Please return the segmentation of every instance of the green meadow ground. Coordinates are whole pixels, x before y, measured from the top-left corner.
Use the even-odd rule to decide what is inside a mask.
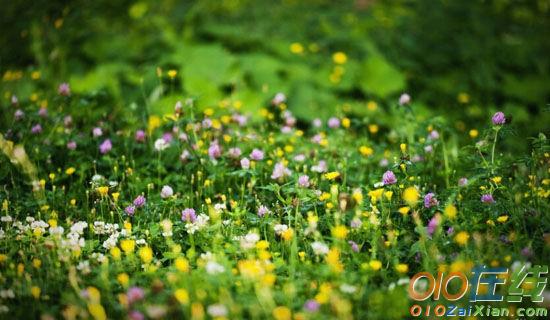
[[[1,43],[9,43],[13,52],[0,51],[0,150],[0,318],[85,319],[127,318],[132,319],[399,319],[410,317],[409,278],[419,272],[469,272],[478,265],[516,269],[525,264],[548,265],[550,253],[550,145],[548,133],[546,70],[534,75],[529,68],[545,62],[544,54],[506,66],[482,32],[475,33],[481,44],[471,48],[486,53],[493,64],[462,67],[455,60],[470,61],[469,54],[430,48],[429,36],[398,59],[390,47],[406,48],[415,38],[414,32],[395,40],[410,23],[422,29],[444,21],[441,32],[451,32],[454,14],[465,6],[439,3],[419,21],[424,0],[415,7],[402,3],[355,2],[335,7],[323,2],[256,4],[241,1],[166,3],[162,9],[147,1],[106,6],[102,1],[95,5],[44,4],[44,11],[29,11],[26,21],[14,21]],[[504,1],[499,5],[473,1],[465,18],[501,27],[503,20],[525,28],[517,35],[534,52],[545,47],[522,21],[548,15],[542,4],[531,10]],[[528,54],[508,43],[499,48],[523,58]],[[23,3],[14,2],[3,14],[4,24]],[[424,52],[435,68],[428,67],[414,52]],[[515,308],[535,305],[526,298],[522,304],[496,304]],[[448,67],[453,73],[428,74]]]

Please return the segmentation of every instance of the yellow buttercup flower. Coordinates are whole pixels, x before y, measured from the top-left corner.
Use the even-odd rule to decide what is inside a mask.
[[[123,287],[127,287],[128,284],[130,279],[128,274],[126,273],[121,273],[117,275],[117,280],[120,284]]]
[[[120,246],[125,253],[128,254],[133,252],[135,248],[135,240],[129,239],[128,239],[121,240],[120,245]]]
[[[144,264],[149,264],[153,259],[153,253],[152,249],[148,246],[144,246],[146,247],[142,247],[139,251],[139,255]]]
[[[335,52],[332,56],[333,62],[337,64],[345,64],[347,61],[347,55],[343,52]]]
[[[287,307],[283,306],[279,306],[275,308],[274,308],[272,313],[275,320],[291,320],[292,318],[292,314],[291,310]]]
[[[290,44],[290,51],[295,54],[302,54],[304,52],[304,48],[302,44],[297,42]]]
[[[32,286],[31,289],[31,294],[35,299],[39,299],[41,292],[41,291],[40,287],[36,286]]]
[[[186,289],[181,288],[176,290],[175,289],[174,296],[179,303],[182,304],[188,304],[189,302],[189,295]]]
[[[371,148],[367,146],[361,146],[359,149],[359,151],[362,155],[367,157],[372,155],[374,152],[375,151]]]
[[[454,239],[456,243],[463,246],[466,245],[469,239],[470,235],[465,231],[458,232]]]
[[[420,195],[416,187],[407,187],[403,192],[402,197],[403,199],[409,206],[414,207],[417,203],[419,199]]]
[[[340,173],[338,172],[330,172],[328,173],[327,173],[323,176],[328,180],[333,180],[339,177],[340,175]]]
[[[456,218],[457,212],[457,208],[452,204],[450,204],[446,206],[444,210],[444,214],[448,219],[452,220]]]
[[[507,221],[509,217],[507,216],[509,215],[501,215],[503,216],[499,216],[497,219],[498,222],[503,223]]]
[[[381,261],[377,260],[372,260],[369,262],[369,266],[372,270],[377,271],[381,269],[382,265]]]
[[[348,233],[348,231],[347,227],[343,225],[338,225],[340,226],[334,226],[336,227],[332,228],[332,236],[338,239],[345,239]]]
[[[178,271],[188,273],[190,268],[188,260],[182,257],[179,257],[175,259],[174,264],[175,267]]]
[[[71,175],[77,170],[73,167],[69,167],[71,168],[66,169],[65,173],[68,175]]]
[[[101,196],[106,196],[108,194],[109,188],[106,186],[99,186],[101,187],[97,187],[96,190]]]
[[[399,263],[401,264],[397,264],[395,268],[397,272],[402,273],[407,273],[409,269],[408,265],[407,264]]]

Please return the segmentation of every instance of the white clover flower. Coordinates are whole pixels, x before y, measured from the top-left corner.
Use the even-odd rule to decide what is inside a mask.
[[[214,261],[208,261],[205,267],[207,273],[210,274],[217,274],[222,273],[225,271],[225,267],[218,263]]]
[[[324,255],[328,254],[329,250],[329,247],[325,244],[321,242],[317,241],[316,241],[312,243],[311,246],[313,250],[316,255]]]
[[[226,306],[222,304],[215,304],[208,306],[207,311],[207,312],[210,316],[214,318],[223,317],[227,316],[228,311]]]
[[[285,224],[277,224],[274,226],[274,230],[277,235],[279,235],[288,230],[288,226]]]
[[[342,291],[344,293],[352,294],[356,292],[358,287],[348,284],[345,283],[340,286],[340,291]]]
[[[162,151],[168,148],[169,144],[162,138],[158,138],[154,143],[154,148],[158,151]]]
[[[5,215],[7,216],[2,216],[0,219],[3,222],[12,222],[13,220],[13,218],[9,215]]]

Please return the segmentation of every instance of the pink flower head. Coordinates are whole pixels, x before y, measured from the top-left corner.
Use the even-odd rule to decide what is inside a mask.
[[[31,132],[34,134],[38,134],[42,132],[42,126],[39,124],[34,125],[31,129]]]
[[[69,141],[66,146],[68,146],[66,147],[70,150],[75,150],[77,147],[77,143],[74,141]]]
[[[290,176],[291,175],[291,171],[281,162],[278,162],[274,167],[274,169],[272,173],[271,178],[275,180],[283,178],[286,176]]]
[[[70,87],[68,83],[61,83],[58,88],[58,91],[59,95],[66,96],[70,96],[71,92]]]
[[[249,159],[245,157],[246,158],[241,159],[240,163],[242,168],[243,169],[248,170],[250,167],[250,163]]]
[[[339,119],[335,117],[332,117],[328,120],[328,124],[329,128],[338,128],[340,125],[340,121]]]
[[[348,243],[350,246],[352,250],[352,251],[357,252],[359,252],[359,247],[357,243],[351,240],[349,240]]]
[[[399,105],[401,105],[402,106],[410,103],[411,99],[410,95],[406,93],[404,93],[400,96],[399,101]]]
[[[263,160],[264,156],[264,152],[262,150],[258,149],[253,149],[251,153],[250,152],[250,157],[252,160],[259,161]]]
[[[461,187],[463,187],[467,185],[468,183],[468,179],[465,177],[463,177],[459,179],[458,184]]]
[[[284,93],[277,93],[272,100],[272,104],[274,105],[278,105],[285,102],[286,101],[286,97]]]
[[[305,175],[301,175],[298,179],[298,185],[303,188],[308,188],[310,186],[309,177],[310,176]]]
[[[142,195],[140,195],[136,197],[133,202],[134,206],[138,207],[143,207],[146,203],[146,198]]]
[[[505,124],[506,120],[504,113],[499,111],[494,114],[492,118],[492,123],[495,125],[501,125]]]
[[[383,174],[383,184],[385,185],[389,185],[394,184],[398,181],[397,180],[395,175],[390,169]]]
[[[160,194],[161,198],[165,199],[171,197],[173,194],[173,189],[168,185],[166,185],[162,187],[161,192]]]
[[[262,205],[261,205],[258,207],[257,214],[260,217],[262,217],[269,213],[269,210],[266,206]]]
[[[25,113],[20,109],[17,109],[14,114],[14,116],[16,120],[20,120],[24,118]]]
[[[195,221],[196,219],[196,214],[194,209],[192,208],[187,208],[183,210],[182,209],[181,216],[182,221],[191,222],[191,223]]]
[[[146,138],[146,134],[145,131],[140,129],[135,132],[135,141],[138,142],[144,142]]]
[[[131,304],[140,300],[144,299],[145,295],[145,293],[143,289],[139,287],[135,286],[128,288],[127,295],[128,303]]]
[[[429,236],[432,236],[439,224],[439,217],[440,216],[436,215],[429,221],[427,228],[427,232]]]
[[[481,202],[484,203],[491,204],[489,203],[494,203],[495,201],[492,195],[490,194],[485,194],[481,196]]]
[[[136,208],[134,205],[130,205],[125,208],[126,215],[127,214],[129,216],[133,216],[135,212]]]
[[[241,155],[241,151],[240,148],[236,147],[232,148],[231,147],[228,151],[229,156],[232,158],[237,158]]]
[[[94,127],[92,131],[93,137],[99,137],[103,135],[103,132],[101,128],[99,127]]]
[[[221,155],[221,148],[217,142],[218,141],[215,141],[211,143],[208,149],[208,154],[210,158],[215,159],[220,157]]]
[[[434,193],[429,193],[425,195],[424,200],[424,205],[426,208],[430,208],[438,205],[439,203],[437,199],[436,198]]]
[[[320,303],[318,302],[314,299],[310,299],[306,301],[304,305],[304,309],[308,311],[313,313],[318,311],[320,307]]]
[[[48,112],[47,108],[43,107],[41,107],[38,112],[38,115],[43,118],[46,118],[48,114]]]
[[[107,139],[103,141],[99,147],[100,152],[101,154],[105,154],[112,150],[112,144],[110,139]]]

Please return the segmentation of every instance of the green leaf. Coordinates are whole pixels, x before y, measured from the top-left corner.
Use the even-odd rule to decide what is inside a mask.
[[[377,95],[378,97],[385,98],[392,94],[402,91],[405,87],[405,77],[381,55],[376,54],[370,55],[361,67],[361,74],[359,78],[361,89],[366,93],[371,93]]]

